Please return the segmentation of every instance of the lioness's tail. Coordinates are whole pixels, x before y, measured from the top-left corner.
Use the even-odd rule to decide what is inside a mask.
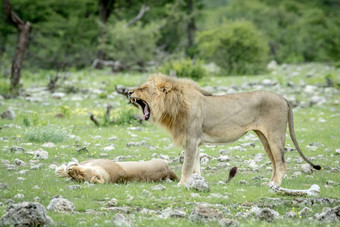
[[[292,109],[290,103],[286,100],[288,104],[289,108],[288,118],[288,122],[289,128],[290,136],[293,142],[295,147],[299,153],[302,158],[314,168],[314,169],[319,170],[321,169],[321,166],[319,165],[315,165],[308,159],[307,158],[302,152],[298,144],[295,134],[294,130],[293,115]]]
[[[179,181],[179,179],[177,175],[176,176],[175,172],[173,172],[170,168],[169,170],[169,179],[173,181]]]

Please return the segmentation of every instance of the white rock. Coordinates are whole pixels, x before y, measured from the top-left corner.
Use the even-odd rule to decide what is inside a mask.
[[[301,167],[302,171],[307,174],[311,174],[313,171],[313,169],[311,165],[309,164],[303,164]]]
[[[203,177],[196,174],[192,174],[186,181],[185,186],[187,189],[195,189],[199,191],[210,191],[210,188],[207,182]]]
[[[48,152],[43,150],[40,148],[38,150],[34,151],[34,159],[48,159]]]
[[[51,142],[47,142],[43,144],[42,143],[42,147],[48,148],[52,148],[55,147],[55,144]]]
[[[225,155],[221,156],[218,158],[219,163],[220,162],[229,162],[230,160],[229,156]]]

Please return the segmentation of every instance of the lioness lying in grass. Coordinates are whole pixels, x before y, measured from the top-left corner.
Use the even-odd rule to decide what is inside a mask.
[[[168,179],[175,180],[177,181],[178,179],[177,175],[170,169],[166,161],[159,159],[154,159],[149,161],[141,162],[115,162],[111,160],[105,159],[92,159],[94,160],[89,160],[78,163],[72,162],[66,165],[65,164],[59,167],[57,167],[55,172],[57,176],[62,177],[70,177],[79,182],[86,181],[92,183],[123,183],[131,181],[146,182],[157,182]]]

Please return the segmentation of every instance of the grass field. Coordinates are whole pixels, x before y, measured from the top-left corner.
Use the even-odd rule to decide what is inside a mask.
[[[305,205],[293,203],[294,197],[271,194],[263,183],[268,181],[271,175],[271,164],[266,156],[258,163],[259,169],[255,172],[248,166],[249,160],[253,160],[256,154],[265,153],[260,142],[252,132],[233,144],[221,146],[202,146],[200,151],[212,157],[208,165],[201,165],[202,173],[210,185],[211,192],[198,192],[199,197],[193,197],[191,193],[198,193],[178,186],[176,182],[161,182],[167,188],[162,191],[154,191],[150,188],[160,183],[139,183],[95,185],[79,183],[56,177],[54,173],[54,167],[75,158],[80,161],[96,158],[105,158],[112,159],[122,155],[125,161],[148,160],[161,154],[170,156],[170,160],[177,160],[182,150],[180,147],[174,147],[170,137],[165,131],[149,122],[140,123],[131,120],[130,115],[139,113],[138,109],[128,104],[126,98],[114,92],[114,85],[135,86],[148,79],[146,74],[123,74],[113,75],[105,71],[86,71],[66,73],[67,79],[56,92],[64,92],[65,96],[55,99],[52,94],[42,88],[48,85],[47,74],[52,72],[41,72],[33,74],[24,74],[23,82],[27,95],[12,99],[0,100],[0,113],[11,108],[16,116],[14,120],[1,119],[0,140],[0,183],[7,183],[10,189],[0,189],[0,216],[5,215],[7,204],[33,200],[39,196],[39,202],[47,207],[52,197],[59,194],[74,203],[76,213],[61,213],[48,211],[48,215],[53,219],[56,225],[73,226],[111,226],[115,213],[107,210],[106,205],[109,200],[116,198],[118,202],[117,207],[128,207],[129,211],[126,215],[137,226],[193,226],[188,218],[194,207],[203,202],[207,203],[223,212],[223,217],[238,220],[241,226],[294,226],[298,225],[319,226],[323,225],[311,218],[316,213],[320,213],[324,206],[334,207],[340,204],[316,204],[312,206],[306,205],[313,210],[304,217],[298,213]],[[340,183],[340,157],[335,150],[340,148],[340,88],[325,88],[327,74],[336,79],[340,74],[340,70],[320,64],[309,64],[300,66],[281,66],[270,74],[258,76],[236,76],[203,78],[198,84],[220,94],[231,88],[238,91],[245,91],[259,88],[277,92],[299,106],[294,109],[295,129],[299,143],[305,155],[324,168],[320,171],[315,171],[310,175],[302,172],[300,156],[295,150],[285,153],[288,169],[282,187],[297,189],[307,189],[313,184],[317,184],[322,188],[319,197],[340,199],[340,185],[326,185],[328,180]],[[263,207],[267,206],[273,208],[282,216],[291,210],[298,215],[294,218],[277,219],[272,224],[249,217],[244,219],[235,217],[235,213],[247,211],[257,205]],[[89,119],[89,112],[93,113],[99,121],[104,122],[103,117],[108,103],[112,105],[111,117],[117,124],[108,124],[97,128]],[[159,217],[163,210],[169,208],[186,212],[185,218]],[[32,152],[41,148],[48,152],[48,159],[40,161],[39,168],[31,169],[39,163],[34,162]],[[221,148],[225,150],[230,159],[230,167],[219,168],[218,159]],[[241,170],[235,178],[227,184],[218,183],[226,180],[228,171],[231,166],[238,166]],[[181,162],[171,161],[170,167],[180,176]],[[126,146],[130,142],[140,142],[145,140],[148,146]],[[217,226],[217,221],[205,223],[195,223],[195,225]],[[144,207],[156,212],[148,215],[140,212]],[[27,165],[15,166],[15,158],[24,161]],[[53,142],[55,147],[42,147],[45,142]],[[291,140],[287,136],[286,147],[293,147]],[[81,189],[73,190],[69,188],[73,185],[80,185]],[[313,96],[319,97],[319,101],[312,105],[313,100]],[[279,198],[282,203],[274,204],[274,198]],[[241,146],[252,141],[255,146]],[[86,145],[87,151],[76,151]],[[16,194],[23,194],[25,198],[16,198]],[[245,180],[249,184],[240,184],[239,180]],[[303,174],[291,177],[296,171]],[[8,170],[8,165],[13,165],[14,170]],[[146,195],[143,190],[150,191],[151,195]],[[65,117],[57,118],[56,113]],[[12,147],[19,147],[24,149],[16,149]],[[111,147],[110,152],[106,148]]]

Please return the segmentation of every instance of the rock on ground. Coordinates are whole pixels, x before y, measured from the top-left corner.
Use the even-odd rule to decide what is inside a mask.
[[[131,220],[130,220],[122,214],[116,214],[113,218],[113,222],[114,226],[116,226],[129,227],[134,226]]]
[[[14,225],[15,226],[41,226],[46,224],[50,224],[53,222],[51,218],[47,215],[45,207],[39,203],[35,202],[22,202],[24,203],[14,204],[10,205],[7,209],[7,213],[6,213],[1,217],[0,222],[0,226]]]
[[[219,225],[222,226],[239,226],[239,222],[235,220],[223,218],[224,219],[220,219],[219,221]]]
[[[303,164],[301,167],[302,171],[307,174],[311,174],[313,171],[313,169],[311,165],[309,164]]]
[[[48,159],[48,152],[43,150],[40,148],[34,152],[34,159]]]
[[[252,212],[255,216],[255,217],[268,222],[272,222],[275,219],[279,217],[279,213],[276,211],[272,209],[268,208],[264,208],[262,209],[258,207],[254,207],[249,211],[250,215]]]
[[[189,217],[190,221],[195,222],[203,222],[205,223],[209,221],[217,221],[223,218],[222,213],[219,211],[211,208],[207,206],[200,205],[196,207],[195,207]]]
[[[47,207],[48,211],[49,210],[60,212],[73,212],[75,208],[74,204],[68,200],[59,195],[53,197],[48,206]]]
[[[10,110],[7,110],[1,113],[1,119],[15,120],[13,119],[15,119],[15,115],[14,111]]]
[[[203,177],[196,174],[192,174],[186,181],[185,186],[187,189],[194,189],[200,191],[210,191],[210,188],[207,182]]]
[[[321,213],[317,214],[314,215],[314,217],[317,221],[329,223],[336,222],[340,222],[340,206],[339,206],[332,208],[326,207],[323,209]]]

